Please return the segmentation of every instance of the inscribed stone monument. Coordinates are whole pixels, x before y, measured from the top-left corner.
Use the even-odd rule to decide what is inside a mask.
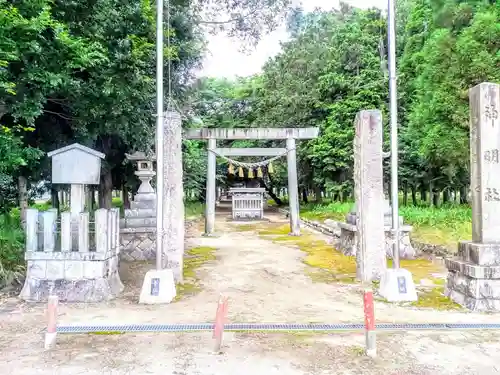
[[[445,294],[458,303],[472,310],[485,311],[500,311],[500,159],[500,114],[500,85],[492,83],[481,83],[471,89],[469,94],[470,104],[470,149],[472,212],[472,241],[464,241],[459,244],[459,258],[446,259],[446,265],[449,270]]]
[[[175,112],[165,112],[164,140],[164,150],[163,154],[164,162],[163,223],[165,231],[163,235],[163,254],[162,258],[163,264],[163,268],[172,269],[174,276],[176,282],[182,282],[185,226],[184,215],[183,171],[182,156],[182,138],[181,117],[179,113]]]
[[[357,226],[359,233],[358,247],[356,252],[357,278],[364,282],[379,279],[386,268],[386,256],[385,252],[383,194],[382,145],[382,116],[380,110],[366,110],[357,113],[354,146],[354,174]]]

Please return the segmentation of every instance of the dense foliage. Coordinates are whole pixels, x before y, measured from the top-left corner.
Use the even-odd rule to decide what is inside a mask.
[[[49,164],[45,153],[59,147],[78,142],[103,152],[106,156],[102,172],[100,189],[100,206],[110,207],[112,189],[133,190],[137,185],[132,166],[123,162],[125,153],[135,150],[148,150],[154,147],[155,101],[155,57],[156,19],[155,2],[148,0],[81,0],[77,1],[57,0],[0,0],[0,205],[4,211],[25,198],[24,190],[32,191],[40,180],[49,180]],[[273,28],[288,10],[289,0],[223,0],[215,2],[203,0],[171,0],[168,8],[170,25],[165,25],[165,36],[170,38],[169,48],[165,45],[165,61],[172,64],[172,86],[176,99],[181,104],[187,100],[187,89],[202,59],[205,46],[205,31],[220,32],[242,39],[250,44],[255,43],[263,33]],[[187,143],[186,148],[187,186],[197,188],[202,182],[190,177],[189,170],[202,168],[198,159],[189,157],[201,145]],[[53,186],[53,191],[65,187]],[[17,182],[21,190],[18,198]]]
[[[361,109],[382,109],[387,126],[388,116],[388,90],[386,18],[378,9],[361,10],[344,5],[337,11],[306,14],[296,10],[289,21],[291,40],[284,44],[281,53],[267,62],[261,74],[232,81],[221,79],[205,79],[197,83],[198,111],[207,126],[264,126],[279,127],[318,126],[322,135],[316,140],[303,143],[300,148],[300,185],[303,190],[325,190],[333,192],[341,200],[352,194],[352,146],[355,114]],[[397,27],[400,145],[400,185],[406,201],[410,193],[415,204],[419,190],[423,200],[435,204],[450,200],[450,195],[465,202],[469,182],[468,109],[468,89],[482,81],[500,82],[500,5],[494,1],[424,0],[398,1]],[[286,186],[286,178],[276,178],[273,182],[278,186]],[[386,178],[389,171],[386,165]]]

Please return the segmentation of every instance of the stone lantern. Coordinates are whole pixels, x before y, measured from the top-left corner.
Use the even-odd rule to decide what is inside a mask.
[[[142,209],[140,208],[155,209],[156,205],[156,194],[150,182],[156,173],[153,169],[153,162],[156,157],[149,158],[142,152],[137,151],[132,154],[126,154],[126,158],[130,161],[137,163],[137,170],[134,174],[138,177],[141,182],[141,184],[134,198],[134,202],[144,202],[132,208]]]
[[[156,255],[156,193],[151,184],[151,180],[156,174],[153,168],[153,162],[155,157],[148,158],[144,152],[136,152],[132,154],[126,154],[126,158],[132,162],[136,162],[137,168],[135,174],[141,182],[140,186],[131,203],[131,209],[125,209],[124,214],[125,218],[121,221],[122,258],[129,261],[155,259]]]

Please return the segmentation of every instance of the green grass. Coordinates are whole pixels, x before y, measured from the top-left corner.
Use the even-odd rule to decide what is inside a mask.
[[[203,215],[205,209],[205,205],[203,203],[194,201],[186,201],[185,204],[185,217],[189,218]]]
[[[451,251],[456,251],[458,241],[463,240],[470,240],[472,236],[471,216],[471,207],[460,205],[445,205],[441,207],[413,206],[400,206],[400,215],[403,216],[405,224],[413,225],[412,239],[425,243],[444,246]],[[301,206],[301,216],[307,219],[323,221],[327,219],[332,219],[338,221],[345,221],[345,215],[352,209],[353,202],[328,202],[323,204],[318,204],[312,203]]]
[[[23,274],[25,269],[24,254],[24,233],[21,226],[19,215],[14,213],[14,215],[0,215],[0,287],[8,285],[15,281],[18,281]]]

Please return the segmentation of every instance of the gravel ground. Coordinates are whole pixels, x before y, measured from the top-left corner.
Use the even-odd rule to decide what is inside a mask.
[[[212,351],[214,343],[210,333],[160,334],[58,335],[56,349],[43,351],[44,306],[23,303],[14,298],[6,298],[0,302],[0,374],[32,375],[121,374],[231,375],[278,374],[296,375],[343,374],[482,374],[496,374],[500,372],[500,340],[496,331],[378,333],[378,358],[370,359],[363,355],[364,337],[362,333],[322,334],[304,334],[225,333],[223,354]],[[186,240],[189,246],[214,246],[217,259],[202,266],[198,272],[204,289],[196,295],[168,305],[146,306],[136,304],[142,277],[151,265],[140,263],[123,265],[121,272],[126,289],[120,298],[106,304],[84,305],[60,305],[59,324],[190,323],[213,322],[219,292],[230,297],[228,318],[230,322],[327,323],[363,321],[362,297],[358,286],[314,283],[306,275],[302,252],[294,247],[276,243],[260,238],[251,232],[238,232],[232,223],[219,217],[217,223],[219,237],[206,238],[197,233]],[[380,322],[499,322],[499,316],[472,313],[435,311],[396,306],[376,302],[375,307],[376,320]],[[272,221],[284,221],[278,216],[271,216]]]

